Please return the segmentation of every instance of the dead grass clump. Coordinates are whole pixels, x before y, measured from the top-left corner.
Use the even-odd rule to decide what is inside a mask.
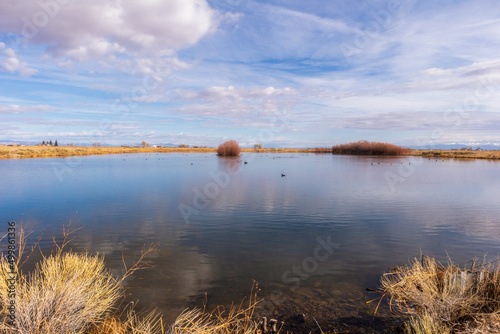
[[[491,263],[474,267],[474,261],[469,269],[454,265],[451,261],[445,266],[439,263],[433,258],[423,257],[421,262],[416,259],[408,266],[396,268],[382,276],[381,281],[384,293],[390,295],[391,305],[396,304],[398,310],[407,320],[406,325],[407,333],[446,333],[448,328],[454,331],[459,328],[469,327],[478,330],[479,323],[489,323],[496,322],[500,313],[500,272],[498,266]]]
[[[396,145],[386,143],[378,142],[370,142],[364,140],[353,143],[344,144],[333,146],[331,151],[335,154],[341,154],[364,155],[401,155],[409,153],[410,150]]]
[[[16,313],[16,328],[19,333],[82,333],[89,323],[102,320],[113,308],[115,304],[122,295],[121,289],[117,281],[105,268],[103,258],[86,254],[66,253],[45,258],[31,274],[19,276],[16,286],[16,297],[15,301]],[[7,305],[10,301],[7,295],[8,290],[4,279],[9,277],[8,263],[2,258],[2,263],[0,290],[0,298],[2,305]]]
[[[220,156],[239,156],[241,151],[241,149],[239,145],[236,141],[232,140],[229,140],[220,145],[217,150],[217,154]]]
[[[232,333],[236,334],[253,334],[262,332],[259,328],[259,323],[255,322],[252,318],[254,314],[256,306],[259,302],[257,298],[258,285],[255,283],[250,294],[248,305],[244,306],[243,302],[238,306],[232,306],[227,313],[221,306],[210,313],[197,309],[187,310],[180,314],[167,333],[172,334],[228,334]]]
[[[106,269],[103,256],[90,255],[86,252],[79,253],[63,251],[69,240],[71,222],[64,234],[64,238],[61,245],[55,244],[57,251],[47,257],[42,254],[42,259],[31,273],[23,274],[22,267],[32,253],[25,258],[23,254],[27,242],[22,226],[18,231],[20,237],[18,251],[15,257],[2,255],[0,259],[0,332],[27,334],[71,333],[112,333],[108,331],[94,331],[104,324],[112,323],[118,302],[124,295],[123,280],[138,270],[146,267],[141,263],[148,254],[154,251],[153,247],[143,251],[138,261],[131,266],[121,278],[116,278]],[[126,321],[121,324],[116,323],[115,328],[121,327],[130,329],[125,333],[163,333],[158,330],[158,319],[150,315],[141,320],[130,312]],[[9,317],[11,305],[15,307],[15,320]],[[36,245],[30,250],[33,252]]]

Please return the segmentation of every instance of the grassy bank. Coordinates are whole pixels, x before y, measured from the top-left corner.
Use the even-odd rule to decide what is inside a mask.
[[[388,294],[394,311],[401,316],[402,323],[401,328],[406,334],[476,333],[500,333],[500,270],[498,266],[498,261],[476,265],[475,260],[463,265],[455,265],[450,261],[445,265],[438,263],[433,257],[422,257],[421,261],[416,259],[406,266],[395,268],[381,278],[384,295]]]
[[[40,146],[14,146],[0,145],[0,159],[46,158],[80,156],[118,154],[147,153],[217,153],[217,148],[196,148],[190,147],[186,148],[174,147],[159,147],[155,148],[151,147],[98,147]],[[470,151],[448,150],[409,150],[403,155],[419,156],[429,158],[480,159],[500,159],[500,151]],[[242,148],[240,152],[275,153],[332,153],[332,149],[326,148],[302,149],[278,148],[266,148],[258,149]]]
[[[407,155],[426,157],[425,158],[442,158],[465,159],[500,159],[500,150],[485,150],[481,151],[457,150],[413,150]]]
[[[0,159],[44,158],[79,156],[99,155],[120,154],[145,153],[217,153],[217,148],[199,148],[189,147],[185,148],[177,147],[113,147],[89,147],[67,146],[14,146],[0,145]],[[266,148],[262,149],[241,149],[242,152],[277,153],[310,153],[314,151],[310,149],[287,149]]]

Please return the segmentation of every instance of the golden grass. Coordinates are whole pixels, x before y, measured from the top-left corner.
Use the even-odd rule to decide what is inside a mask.
[[[256,283],[252,287],[248,304],[233,305],[227,312],[221,306],[209,313],[200,309],[187,310],[180,314],[173,324],[166,328],[160,315],[155,311],[145,314],[136,314],[133,307],[126,307],[119,314],[120,304],[124,297],[123,280],[135,272],[148,266],[142,264],[145,257],[155,249],[150,248],[142,253],[139,259],[128,269],[124,262],[126,274],[116,279],[106,268],[103,256],[91,255],[87,252],[77,253],[63,250],[70,241],[69,236],[75,231],[70,231],[71,223],[64,230],[64,239],[60,245],[54,242],[57,251],[47,257],[42,254],[42,259],[31,273],[26,274],[22,273],[22,267],[36,248],[36,243],[31,249],[31,253],[25,256],[26,238],[22,226],[18,231],[20,240],[17,254],[13,260],[3,255],[0,259],[0,333],[41,334],[159,334],[257,334],[261,325],[252,319],[258,302],[257,297],[258,287]],[[15,307],[15,324],[9,322],[9,308],[13,299]],[[11,277],[15,278],[15,296],[9,295],[13,292]],[[18,274],[13,276],[12,271]]]
[[[159,147],[157,148],[149,147],[78,147],[60,146],[56,147],[52,146],[12,146],[0,145],[0,159],[46,158],[97,155],[120,154],[145,153],[216,153],[218,148],[197,148],[189,147],[185,148],[175,147]],[[418,156],[433,158],[481,159],[500,159],[500,150],[480,151],[433,150],[409,150],[403,155]],[[257,149],[242,148],[240,152],[277,153],[332,153],[331,148],[298,149],[290,148],[267,148]]]
[[[92,155],[124,154],[139,153],[186,153],[190,152],[199,153],[207,153],[216,152],[216,148],[190,148],[168,147],[155,148],[151,147],[88,147],[66,146],[60,146],[56,147],[52,146],[12,146],[0,145],[0,159],[38,158],[53,157],[85,156]]]
[[[466,159],[500,159],[500,150],[469,151],[455,150],[412,150],[408,155],[416,156],[420,156],[430,158],[443,158]]]
[[[252,319],[256,306],[260,302],[257,298],[258,286],[254,282],[248,303],[245,307],[242,302],[239,306],[232,305],[227,313],[222,307],[216,308],[213,312],[208,313],[204,310],[195,309],[187,310],[180,314],[171,327],[168,333],[183,334],[252,334],[263,333],[260,329],[261,325]]]
[[[124,297],[123,280],[136,271],[146,267],[142,263],[145,257],[155,249],[150,248],[142,253],[138,261],[131,266],[121,278],[116,278],[106,269],[103,256],[85,253],[64,252],[65,247],[69,242],[69,236],[75,231],[70,231],[71,223],[64,231],[64,238],[61,245],[55,244],[57,251],[46,258],[42,253],[42,259],[31,273],[22,273],[22,267],[32,253],[25,257],[26,238],[22,225],[17,231],[19,236],[18,251],[14,259],[3,255],[0,259],[0,331],[8,333],[32,334],[67,333],[77,334],[84,333],[121,333],[117,331],[97,330],[107,324],[115,328],[125,328],[124,333],[164,333],[157,330],[161,318],[150,314],[141,320],[133,312],[129,312],[125,321],[119,324],[116,315],[118,301]],[[8,309],[12,304],[15,308],[15,320],[8,316],[13,313]]]
[[[439,263],[434,258],[424,257],[421,262],[416,259],[407,266],[394,268],[390,273],[382,275],[381,282],[384,293],[390,295],[391,306],[395,305],[400,314],[407,320],[405,325],[407,333],[436,333],[457,332],[467,327],[469,332],[483,333],[484,325],[500,327],[499,317],[500,313],[500,272],[498,266],[489,263],[474,268],[474,264],[468,269],[454,265],[451,261],[445,266]]]

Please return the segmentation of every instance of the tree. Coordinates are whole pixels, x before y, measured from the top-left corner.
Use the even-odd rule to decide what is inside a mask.
[[[52,146],[53,146],[52,140],[50,140],[49,145]]]
[[[254,147],[253,148],[256,150],[262,149],[263,148],[262,144],[256,144],[252,146]]]
[[[45,141],[42,141],[42,145],[45,145]]]
[[[143,148],[150,147],[150,144],[144,141],[142,141],[142,146]]]
[[[54,144],[54,146],[58,146],[58,144],[57,139]]]

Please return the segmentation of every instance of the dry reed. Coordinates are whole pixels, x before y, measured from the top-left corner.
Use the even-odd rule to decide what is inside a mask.
[[[86,252],[78,253],[64,251],[65,246],[70,242],[69,237],[74,231],[70,231],[71,223],[64,231],[64,239],[60,245],[54,241],[57,251],[49,256],[44,256],[31,273],[23,274],[22,266],[28,258],[23,259],[26,239],[22,226],[18,231],[20,237],[18,251],[14,262],[3,254],[0,260],[0,329],[1,333],[36,334],[63,333],[95,333],[96,328],[110,322],[113,318],[117,303],[124,295],[123,280],[139,269],[145,268],[143,261],[148,254],[154,251],[153,247],[143,251],[138,261],[131,266],[121,278],[114,278],[106,268],[103,257],[98,255],[90,255]],[[142,320],[130,312],[122,325],[129,329],[126,333],[158,333],[158,317],[148,316]],[[15,319],[9,318],[9,308],[13,304],[15,308]],[[112,333],[103,330],[98,333]],[[14,286],[11,280],[15,280]]]
[[[239,156],[241,151],[241,149],[239,145],[236,141],[233,140],[229,140],[218,146],[217,153],[220,156]]]
[[[399,312],[407,321],[405,326],[407,333],[437,333],[456,332],[465,328],[469,328],[471,332],[482,333],[479,324],[499,325],[498,320],[500,313],[500,272],[498,266],[491,263],[475,267],[473,263],[469,269],[454,265],[451,261],[445,266],[439,263],[433,258],[423,256],[422,261],[414,260],[408,266],[396,268],[382,276],[381,283],[385,294],[390,295],[391,306],[396,305]]]
[[[376,142],[371,142],[364,140],[352,143],[337,145],[332,147],[332,152],[335,154],[366,155],[401,155],[409,153],[410,150],[396,145],[386,143]]]
[[[208,313],[204,310],[194,309],[184,311],[175,321],[168,333],[171,334],[228,334],[232,333],[237,334],[253,334],[262,333],[258,323],[252,319],[256,306],[260,302],[257,298],[258,286],[254,282],[248,303],[245,307],[242,302],[239,306],[232,305],[227,313],[222,307],[216,308],[213,312]]]

